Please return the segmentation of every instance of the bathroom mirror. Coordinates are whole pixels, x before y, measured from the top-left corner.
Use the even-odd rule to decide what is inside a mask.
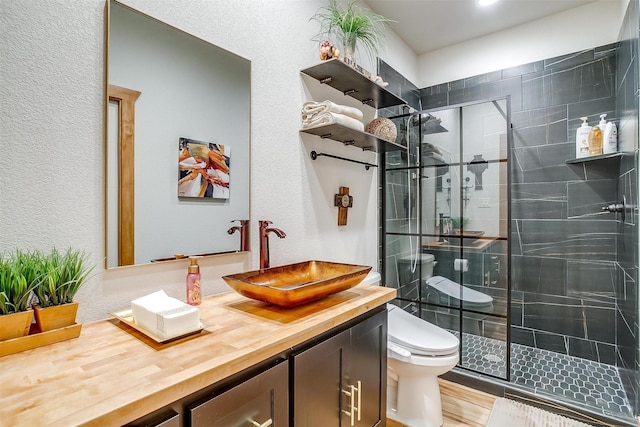
[[[175,258],[174,254],[209,255],[246,250],[241,244],[240,233],[228,233],[233,220],[249,220],[250,100],[251,65],[250,61],[115,1],[107,1],[107,108],[106,121],[106,268],[141,264]]]

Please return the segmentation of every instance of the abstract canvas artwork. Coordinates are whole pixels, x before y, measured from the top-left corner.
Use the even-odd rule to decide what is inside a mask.
[[[178,197],[228,199],[230,190],[230,147],[221,144],[194,140],[187,138],[179,138],[178,155]]]

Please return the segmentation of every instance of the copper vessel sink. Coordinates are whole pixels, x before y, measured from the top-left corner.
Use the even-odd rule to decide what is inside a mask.
[[[240,294],[246,297],[284,307],[293,307],[321,299],[329,295],[343,291],[360,283],[373,267],[367,266],[355,265],[318,261],[313,260],[294,264],[224,276],[225,282]]]

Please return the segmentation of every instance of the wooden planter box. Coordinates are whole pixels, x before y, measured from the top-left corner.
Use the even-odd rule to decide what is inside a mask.
[[[77,323],[69,326],[44,332],[40,332],[16,338],[0,341],[0,356],[17,353],[23,351],[47,345],[66,340],[78,337],[81,331],[81,324]]]
[[[78,308],[78,302],[73,302],[71,303],[43,308],[36,306],[34,308],[34,314],[36,321],[38,332],[45,332],[63,328],[75,324],[75,321]]]
[[[0,316],[0,341],[12,339],[24,336],[28,334],[31,326],[34,311],[30,310],[20,312],[7,314]]]
[[[28,313],[28,320],[22,320],[22,335],[13,334],[12,336],[0,337],[0,356],[8,355],[78,337],[81,330],[81,324],[75,323],[78,304],[77,302],[44,308],[36,307],[32,310],[18,314]],[[8,326],[3,315],[0,324],[0,332]],[[36,323],[32,325],[32,316],[36,318]]]

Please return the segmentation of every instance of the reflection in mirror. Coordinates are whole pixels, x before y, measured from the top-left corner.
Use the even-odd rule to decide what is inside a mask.
[[[248,250],[246,227],[236,234],[233,220],[245,224],[249,217],[250,91],[251,63],[247,60],[111,0],[109,6],[108,72],[106,141],[107,147],[107,268],[175,258],[175,254],[194,255],[223,253]]]
[[[424,129],[434,129],[431,125],[423,126],[421,142],[421,164],[423,168],[421,188],[422,232],[430,236],[426,240],[435,241],[450,240],[465,245],[482,240],[507,238],[507,175],[507,135],[506,100],[502,99],[429,113],[428,118],[436,117],[438,129],[446,128],[447,132],[425,132]],[[464,229],[464,236],[459,235]]]

